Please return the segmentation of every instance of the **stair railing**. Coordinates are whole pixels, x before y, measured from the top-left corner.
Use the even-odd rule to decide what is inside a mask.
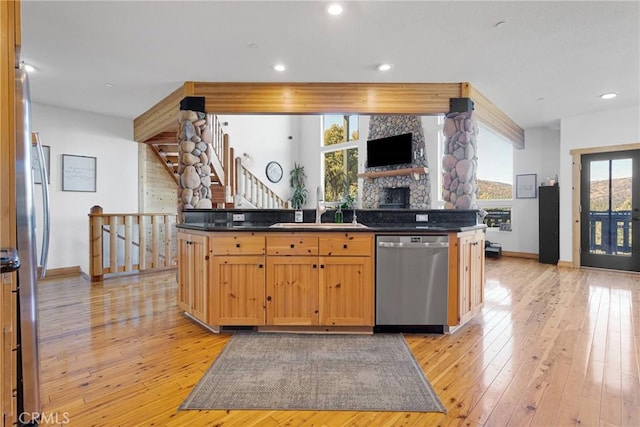
[[[273,209],[278,208],[283,209],[288,208],[289,203],[279,196],[257,177],[242,165],[241,157],[235,158],[236,182],[236,187],[235,191],[236,197],[235,207],[252,207],[260,209]]]
[[[93,206],[89,214],[90,240],[90,262],[89,269],[92,282],[103,280],[105,274],[121,273],[139,271],[139,272],[175,268],[177,264],[176,215],[164,213],[140,213],[104,214],[101,206]]]

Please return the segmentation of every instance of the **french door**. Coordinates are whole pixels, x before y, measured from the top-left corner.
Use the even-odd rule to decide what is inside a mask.
[[[614,152],[581,155],[581,265],[586,266],[629,271],[640,271],[640,150]]]

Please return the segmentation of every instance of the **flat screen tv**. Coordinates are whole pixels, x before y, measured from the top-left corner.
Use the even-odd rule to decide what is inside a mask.
[[[374,167],[395,165],[412,163],[413,158],[412,141],[412,133],[406,133],[367,141],[367,167]]]

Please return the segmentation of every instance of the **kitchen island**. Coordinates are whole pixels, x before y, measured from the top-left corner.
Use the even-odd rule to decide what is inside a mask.
[[[375,325],[375,294],[376,236],[405,234],[413,236],[446,235],[449,241],[449,263],[440,267],[447,269],[448,277],[446,293],[447,319],[442,331],[450,332],[470,319],[482,308],[484,283],[484,225],[475,224],[475,213],[462,221],[452,220],[448,225],[427,213],[432,220],[408,222],[408,218],[426,218],[416,216],[416,212],[396,216],[394,221],[373,221],[373,212],[358,213],[363,222],[341,224],[304,222],[298,223],[288,222],[292,211],[266,211],[261,215],[249,211],[226,213],[230,221],[223,221],[215,216],[187,218],[186,222],[178,225],[179,305],[190,317],[215,331],[233,327],[252,327],[261,331],[372,332]]]

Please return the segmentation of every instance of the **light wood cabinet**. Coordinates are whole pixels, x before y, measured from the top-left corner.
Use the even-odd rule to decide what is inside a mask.
[[[206,323],[208,321],[209,265],[209,240],[206,235],[178,232],[178,306],[199,320]]]
[[[243,256],[214,256],[212,262],[210,312],[209,323],[218,326],[232,325],[241,326],[256,326],[265,324],[265,259],[263,255],[247,255]]]
[[[449,237],[456,243],[451,246],[449,276],[449,326],[457,326],[465,323],[481,310],[484,302],[484,249],[485,235],[484,230],[476,230],[468,232],[454,234]]]
[[[318,299],[318,256],[268,256],[267,261],[266,303],[267,325],[318,325],[319,316]]]
[[[209,324],[217,326],[243,325],[308,326],[373,326],[374,289],[373,272],[373,235],[341,233],[307,233],[287,232],[244,235],[211,234],[210,246],[212,250],[210,308]]]
[[[256,326],[265,324],[265,236],[252,233],[215,233],[210,236],[213,256],[211,265],[210,282],[211,289],[209,303],[210,309],[208,323],[217,326]]]
[[[373,312],[374,302],[373,268],[373,256],[325,256],[320,258],[320,285],[319,289],[320,297],[320,324],[335,326],[374,326]]]
[[[2,350],[0,356],[0,366],[2,381],[0,391],[2,402],[3,425],[11,425],[17,408],[16,393],[18,383],[16,351],[17,345],[17,332],[16,328],[17,324],[16,301],[17,295],[16,288],[15,273],[2,273],[2,286],[0,295],[1,309]]]
[[[21,2],[17,1],[0,1],[0,153],[0,205],[2,209],[0,216],[0,247],[16,247],[15,180],[15,138],[16,134],[15,115],[15,64],[21,59],[16,57],[17,47],[21,45]],[[18,375],[16,355],[17,339],[16,286],[16,273],[3,273],[0,294],[0,316],[2,336],[2,349],[0,355],[0,426],[11,426],[17,424],[17,399]]]

